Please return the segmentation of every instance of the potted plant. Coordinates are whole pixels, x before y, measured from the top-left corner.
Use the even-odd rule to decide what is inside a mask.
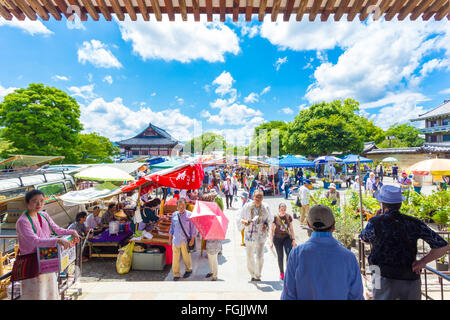
[[[322,181],[324,185],[324,188],[327,189],[328,189],[331,182],[329,178],[323,178]]]
[[[447,223],[448,225],[449,217],[449,213],[450,211],[448,209],[444,208],[444,209],[436,211],[436,212],[432,217],[432,218],[438,225],[438,227],[440,231],[445,230]]]
[[[449,269],[449,263],[446,259],[446,255],[444,255],[444,256],[437,260],[436,261],[436,270],[439,271],[448,271]]]
[[[351,245],[356,246],[356,241],[355,236],[361,231],[361,227],[359,219],[355,219],[355,212],[347,205],[342,212],[338,212],[335,216],[336,223],[335,228],[336,239],[342,243],[346,248],[350,249]]]

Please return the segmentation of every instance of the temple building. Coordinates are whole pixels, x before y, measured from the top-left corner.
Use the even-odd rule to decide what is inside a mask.
[[[450,100],[445,100],[443,104],[421,115],[417,118],[410,120],[413,121],[425,121],[425,128],[420,130],[425,135],[425,143],[428,143],[440,145],[450,145]]]
[[[152,156],[162,156],[179,155],[180,147],[180,143],[164,130],[150,123],[146,129],[135,137],[117,142],[120,149],[122,149],[127,157]]]

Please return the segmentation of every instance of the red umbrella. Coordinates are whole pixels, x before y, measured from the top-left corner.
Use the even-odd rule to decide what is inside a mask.
[[[200,201],[196,201],[194,209],[189,219],[193,222],[197,229],[205,240],[214,239],[220,240],[224,240],[226,233],[229,221],[220,208],[216,202]]]

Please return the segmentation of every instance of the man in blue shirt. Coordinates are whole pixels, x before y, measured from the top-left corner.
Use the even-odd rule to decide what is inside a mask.
[[[365,229],[361,232],[360,237],[363,241],[372,245],[372,249],[368,261],[373,274],[373,300],[421,300],[421,285],[420,272],[428,263],[441,257],[450,249],[445,240],[432,230],[423,222],[416,218],[399,213],[404,198],[401,188],[389,185],[385,185],[373,195],[381,204],[381,208],[374,217],[369,220]],[[430,253],[416,261],[418,239],[423,239],[431,248]]]
[[[308,214],[307,220],[309,227],[313,229],[311,237],[307,242],[294,248],[289,255],[287,269],[285,275],[283,291],[281,297],[282,300],[363,300],[363,287],[361,275],[357,260],[354,254],[346,248],[332,236],[335,226],[335,220],[332,210],[326,206],[322,205],[315,205],[310,210]]]
[[[173,254],[172,269],[174,276],[173,280],[176,281],[180,279],[180,253],[181,253],[186,269],[183,279],[189,277],[192,273],[192,268],[191,257],[188,248],[188,238],[190,239],[189,244],[190,246],[194,245],[195,238],[197,234],[197,230],[189,218],[193,212],[186,210],[186,201],[184,198],[180,198],[177,202],[177,211],[173,213],[171,226],[169,232],[169,243],[172,247]]]

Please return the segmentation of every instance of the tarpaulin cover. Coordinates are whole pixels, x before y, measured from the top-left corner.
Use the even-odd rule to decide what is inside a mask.
[[[192,163],[176,167],[172,169],[164,170],[148,175],[129,185],[122,187],[122,191],[127,192],[135,189],[141,186],[146,187],[149,183],[157,187],[163,186],[171,188],[179,189],[192,190],[199,189],[202,185],[204,174],[203,168],[201,163],[192,164]]]

